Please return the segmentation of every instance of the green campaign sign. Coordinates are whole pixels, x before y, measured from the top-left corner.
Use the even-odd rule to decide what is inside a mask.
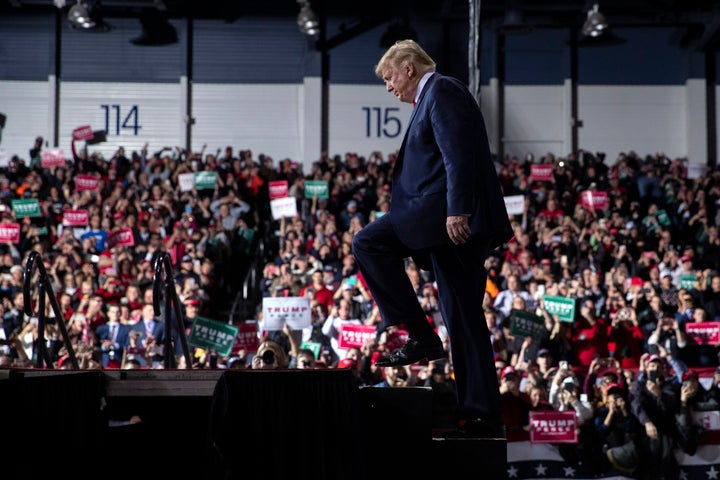
[[[688,290],[692,290],[696,288],[695,287],[696,278],[695,274],[683,274],[680,279],[680,288]]]
[[[329,195],[328,182],[320,180],[319,181],[313,180],[305,180],[305,197],[310,199],[316,197],[319,199],[328,199]]]
[[[42,215],[38,199],[34,198],[29,199],[20,199],[12,200],[11,203],[16,218],[33,217],[39,217]]]
[[[544,295],[543,298],[544,307],[550,315],[558,315],[560,321],[567,322],[573,322],[575,315],[575,299],[559,296]]]
[[[511,312],[510,331],[511,335],[518,337],[532,337],[538,339],[542,337],[546,332],[543,318],[538,316],[531,312],[513,309]]]
[[[306,341],[301,344],[301,349],[305,349],[306,348],[312,351],[315,358],[315,359],[319,359],[321,348],[321,343],[317,342]]]
[[[219,355],[226,356],[230,354],[238,333],[238,328],[228,324],[202,317],[196,317],[193,322],[188,340],[189,345],[208,350],[215,350]]]
[[[200,171],[194,173],[195,188],[199,190],[204,189],[214,189],[217,184],[217,173],[213,171]]]

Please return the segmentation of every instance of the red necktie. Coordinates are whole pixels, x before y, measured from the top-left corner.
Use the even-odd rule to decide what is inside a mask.
[[[415,100],[413,103],[413,107],[415,107],[417,102]]]

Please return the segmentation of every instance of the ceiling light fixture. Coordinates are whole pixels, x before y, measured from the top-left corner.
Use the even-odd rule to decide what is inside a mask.
[[[596,2],[591,9],[587,13],[587,18],[582,29],[583,34],[590,37],[597,37],[603,34],[608,27],[608,25],[603,14],[599,10],[599,6]]]
[[[68,11],[68,20],[72,28],[82,30],[108,31],[111,27],[103,21],[100,11],[99,3],[90,3],[82,0],[78,0]]]
[[[301,8],[297,18],[297,22],[300,32],[307,35],[312,36],[318,35],[320,32],[319,23],[317,17],[313,11],[308,0],[298,0],[298,4],[300,4]]]

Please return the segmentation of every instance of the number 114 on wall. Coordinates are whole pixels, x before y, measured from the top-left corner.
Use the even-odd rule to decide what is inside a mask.
[[[120,135],[122,131],[128,133],[127,131],[132,131],[132,135],[137,136],[139,131],[142,127],[139,123],[139,110],[137,105],[133,105],[123,114],[121,105],[113,104],[115,105],[100,105],[101,109],[104,110],[105,130],[109,135]]]

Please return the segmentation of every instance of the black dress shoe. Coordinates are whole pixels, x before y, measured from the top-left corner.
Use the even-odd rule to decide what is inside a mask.
[[[376,365],[381,367],[410,365],[424,359],[433,360],[445,357],[445,352],[442,343],[437,339],[427,340],[429,341],[409,339],[404,345],[387,356],[381,358],[376,361]]]

